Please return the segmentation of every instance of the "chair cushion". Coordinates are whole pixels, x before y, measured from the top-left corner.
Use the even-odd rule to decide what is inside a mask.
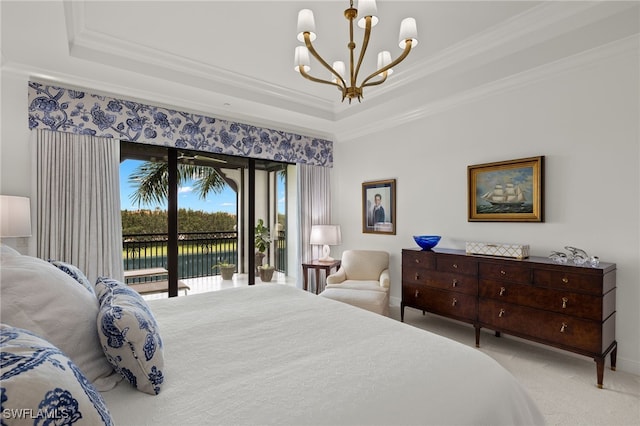
[[[327,284],[326,287],[327,289],[332,288],[343,289],[366,290],[385,292],[389,291],[385,288],[380,286],[379,281],[367,280],[346,280],[337,284]]]
[[[383,315],[388,316],[389,312],[388,299],[388,293],[385,291],[342,288],[328,288],[321,293],[320,296],[345,303],[376,313]]]

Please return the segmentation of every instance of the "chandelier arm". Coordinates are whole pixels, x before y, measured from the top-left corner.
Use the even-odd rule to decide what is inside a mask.
[[[366,21],[365,33],[364,33],[362,45],[358,62],[355,71],[355,75],[353,72],[353,58],[351,63],[352,71],[352,86],[355,86],[358,74],[365,55],[366,50],[369,42],[371,30],[371,17],[365,17]]]
[[[385,82],[388,76],[388,72],[384,72],[385,75],[379,80],[367,82],[366,84],[361,85],[361,89],[365,87],[367,87],[379,85]]]
[[[310,75],[305,71],[304,72],[304,67],[300,67],[299,70],[300,74],[305,78],[309,80],[314,82],[326,84],[333,85],[339,88],[343,94],[343,96],[345,92],[343,87],[339,84],[332,81],[322,79],[314,77]]]
[[[385,72],[398,64],[407,57],[412,47],[412,41],[407,39],[406,43],[405,48],[401,55],[395,60],[390,63],[384,67],[376,71],[367,77],[363,82],[360,87],[362,88],[374,85],[382,82],[373,84],[367,82],[381,73]]]
[[[310,33],[306,32],[304,34],[305,45],[314,58],[328,70],[339,79],[342,84],[332,82],[325,80],[319,79],[311,80],[313,81],[336,85],[342,91],[343,95],[346,93],[346,88],[347,86],[342,76],[331,67],[317,52],[313,46],[310,39]],[[309,78],[310,77],[307,73],[307,78],[311,79],[316,77]],[[301,72],[302,75],[306,74]]]

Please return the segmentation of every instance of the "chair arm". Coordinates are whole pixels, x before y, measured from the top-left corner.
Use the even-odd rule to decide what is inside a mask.
[[[389,271],[390,270],[386,269],[381,272],[379,282],[380,280],[380,286],[386,289],[389,289],[390,283]]]
[[[337,272],[328,276],[327,275],[326,282],[328,284],[338,284],[344,282],[346,279],[346,274],[344,269],[340,267]]]

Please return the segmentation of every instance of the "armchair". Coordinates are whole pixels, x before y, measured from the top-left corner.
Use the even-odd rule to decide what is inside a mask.
[[[382,251],[360,250],[348,250],[342,253],[341,266],[337,272],[327,277],[325,290],[319,295],[335,300],[350,304],[385,316],[389,316],[389,253]]]

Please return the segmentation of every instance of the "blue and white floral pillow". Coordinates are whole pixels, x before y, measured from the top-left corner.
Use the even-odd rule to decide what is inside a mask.
[[[139,390],[151,394],[158,394],[164,381],[163,370],[164,366],[163,347],[157,323],[146,301],[135,291],[119,281],[107,278],[98,278],[96,285],[96,292],[100,305],[97,320],[98,331],[101,343],[108,360],[123,377]]]
[[[52,264],[62,271],[66,273],[73,278],[90,292],[95,295],[94,287],[89,280],[79,268],[71,264],[61,261],[49,259],[48,262]]]
[[[2,425],[31,424],[35,425],[58,424],[93,425],[113,425],[112,419],[104,400],[101,395],[87,379],[73,361],[57,348],[42,338],[26,330],[0,323],[0,410],[2,414]]]

